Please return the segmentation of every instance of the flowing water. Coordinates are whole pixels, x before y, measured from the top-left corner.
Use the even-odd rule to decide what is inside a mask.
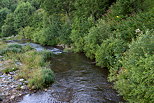
[[[72,53],[62,53],[62,51],[58,49],[48,47],[47,49],[52,51],[56,54],[59,54],[51,58],[51,68],[55,73],[55,82],[45,91],[40,91],[36,93],[26,95],[23,98],[19,103],[116,103],[123,102],[123,101],[122,97],[118,96],[117,92],[113,89],[112,90],[113,84],[108,82],[107,79],[108,71],[105,69],[103,69],[92,64],[93,63],[82,54]],[[45,48],[37,44],[31,43],[30,45],[35,48],[39,51],[44,49]],[[24,45],[26,44],[21,44]]]

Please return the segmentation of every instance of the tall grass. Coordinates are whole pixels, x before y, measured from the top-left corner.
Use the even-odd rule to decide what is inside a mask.
[[[49,68],[49,62],[47,62],[47,59],[51,58],[53,56],[52,52],[46,50],[41,52],[38,52],[33,49],[29,46],[22,46],[18,44],[12,44],[8,45],[1,42],[0,43],[3,45],[0,45],[0,55],[4,55],[5,57],[13,60],[14,61],[19,61],[23,64],[17,68],[19,68],[19,72],[17,76],[16,75],[16,79],[23,78],[28,81],[28,84],[29,88],[34,89],[41,89],[45,87],[46,87],[54,82],[54,75],[53,71]],[[7,69],[3,71],[8,73],[9,72],[13,70],[11,69]]]

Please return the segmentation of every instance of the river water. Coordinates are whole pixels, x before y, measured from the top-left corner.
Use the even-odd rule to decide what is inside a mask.
[[[55,73],[55,82],[45,91],[40,91],[36,93],[26,95],[23,98],[19,103],[116,103],[123,102],[122,96],[118,96],[118,94],[113,88],[112,90],[113,84],[107,81],[108,71],[109,70],[103,69],[92,64],[92,61],[87,58],[82,54],[72,53],[64,53],[60,50],[55,48],[49,47],[45,49],[47,49],[54,52],[55,54],[59,54],[50,59],[51,63],[51,68]],[[32,43],[28,45],[30,45],[39,51],[44,49],[45,48],[37,44]],[[21,44],[24,45],[26,44]]]

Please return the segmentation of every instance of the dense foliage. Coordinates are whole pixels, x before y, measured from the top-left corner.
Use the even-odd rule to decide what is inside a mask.
[[[154,0],[0,0],[0,37],[4,37],[14,35],[19,35],[23,38],[29,39],[34,42],[39,43],[43,45],[55,45],[59,44],[68,45],[67,47],[71,47],[72,50],[76,52],[84,52],[87,57],[96,61],[96,65],[103,67],[107,67],[110,71],[109,80],[115,82],[115,87],[124,98],[129,102],[154,103],[153,94],[154,90],[153,88],[154,70],[153,66],[154,52],[153,36],[154,22]],[[45,70],[38,73],[47,73],[51,71]],[[12,48],[10,49],[14,51],[19,51]],[[33,84],[33,80],[29,83]],[[0,52],[2,53],[6,51],[5,50]]]

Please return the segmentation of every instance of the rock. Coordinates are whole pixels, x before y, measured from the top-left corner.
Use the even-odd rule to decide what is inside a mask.
[[[23,82],[25,80],[23,79],[19,79],[20,82]]]
[[[9,79],[13,79],[13,77],[11,76],[9,77],[7,78]]]
[[[17,95],[20,96],[22,96],[22,94]]]
[[[16,88],[16,86],[14,85],[12,85],[11,88]]]
[[[43,90],[46,92],[49,90],[45,89]]]
[[[16,65],[20,65],[21,67],[22,63],[20,62],[16,62]]]
[[[14,72],[9,72],[10,75],[14,75]]]
[[[10,97],[10,99],[14,99],[16,97],[14,95]]]
[[[25,81],[26,84],[28,84],[28,81]]]
[[[22,86],[20,87],[22,90],[26,89],[26,86]]]

